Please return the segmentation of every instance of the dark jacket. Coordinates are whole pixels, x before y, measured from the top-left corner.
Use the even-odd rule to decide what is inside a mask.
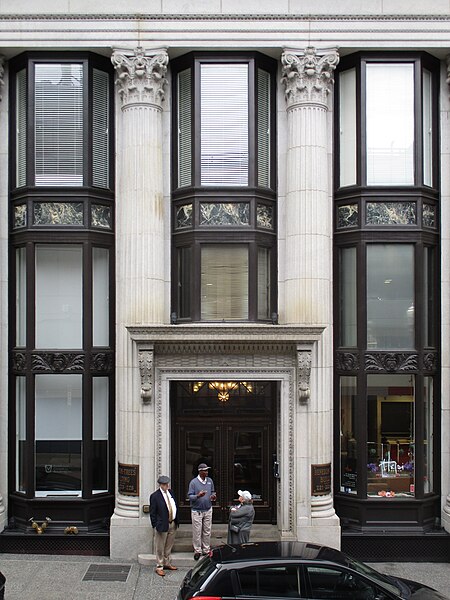
[[[228,543],[237,544],[245,543],[249,541],[250,531],[254,520],[255,512],[252,502],[245,502],[235,507],[235,510],[231,510],[230,513],[228,535]],[[233,532],[230,528],[231,525],[239,527],[239,532]]]
[[[150,495],[150,518],[153,529],[155,527],[158,532],[167,532],[169,529],[169,513],[166,502],[160,489],[158,489]],[[178,527],[178,509],[174,520],[177,527]],[[168,492],[175,501],[174,493],[169,488]]]

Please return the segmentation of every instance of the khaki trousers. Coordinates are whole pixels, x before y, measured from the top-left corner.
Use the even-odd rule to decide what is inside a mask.
[[[209,552],[210,548],[210,544],[212,520],[213,509],[211,508],[207,511],[197,511],[193,510],[191,511],[192,527],[192,532],[194,553],[201,553],[205,554]]]
[[[176,531],[176,526],[175,522],[169,523],[169,530],[166,532],[159,532],[155,530],[155,544],[156,566],[157,567],[171,566],[171,552],[174,544]]]

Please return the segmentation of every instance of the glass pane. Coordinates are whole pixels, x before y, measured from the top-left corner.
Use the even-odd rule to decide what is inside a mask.
[[[414,185],[414,64],[368,64],[366,74],[367,79],[366,114],[367,160],[367,185]]]
[[[337,211],[337,228],[341,228],[354,227],[358,226],[358,204],[354,204],[344,205],[338,206]]]
[[[94,247],[92,256],[93,264],[93,346],[109,346],[109,249]]]
[[[26,261],[26,247],[21,247],[16,250],[16,340],[15,342],[16,346],[26,346],[26,296],[27,284]]]
[[[26,492],[25,481],[25,466],[26,422],[26,377],[17,377],[16,380],[16,475],[15,490],[19,492]]]
[[[249,217],[250,207],[249,203],[240,203],[200,203],[200,225],[211,226],[221,226],[234,225],[238,226],[245,225],[249,225]]]
[[[270,181],[270,113],[271,109],[270,102],[270,74],[262,69],[258,69],[258,79],[257,84],[258,88],[257,121],[258,149],[258,185],[264,187],[270,187]]]
[[[274,212],[273,207],[268,205],[262,204],[257,204],[257,208],[256,221],[257,227],[267,229],[274,230]]]
[[[270,312],[270,290],[271,284],[270,271],[271,251],[267,248],[259,247],[258,252],[258,319],[269,319],[271,315]]]
[[[35,162],[36,178],[35,185],[40,186],[83,186],[83,64],[35,64]]]
[[[111,229],[112,225],[111,208],[103,205],[93,204],[91,208],[91,226],[100,228],[105,229]]]
[[[68,374],[56,375],[35,375],[35,441],[36,449],[35,453],[36,469],[36,496],[55,495],[81,495],[82,484],[81,480],[82,416],[82,375]]]
[[[340,120],[339,124],[340,128],[340,187],[356,184],[356,74],[355,69],[351,69],[340,74],[339,78],[340,102],[339,110]]]
[[[97,69],[93,69],[93,124],[92,139],[93,185],[103,188],[109,188],[109,74]]]
[[[215,473],[213,469],[217,468],[217,462],[215,461],[214,440],[214,433],[211,431],[207,432],[199,431],[187,431],[185,438],[185,448],[182,454],[184,462],[185,473],[186,491],[192,478],[198,476],[198,468],[199,464],[204,463],[211,467],[207,475],[214,480]]]
[[[432,228],[436,228],[436,211],[434,206],[424,203],[423,206],[423,226],[426,227]]]
[[[416,225],[416,202],[366,202],[366,223],[370,225]]]
[[[26,160],[27,140],[27,71],[23,69],[17,73],[16,82],[16,186],[19,187],[26,185],[26,170],[27,164]]]
[[[192,157],[192,146],[191,139],[192,117],[191,92],[191,69],[186,69],[178,74],[178,169],[178,186],[181,187],[191,185]]]
[[[247,597],[294,598],[298,598],[301,596],[299,588],[300,580],[297,565],[271,565],[269,566],[256,566],[237,570],[237,575],[239,580],[243,596]]]
[[[14,207],[14,217],[13,228],[15,229],[25,227],[27,222],[27,204],[21,204]]]
[[[72,348],[77,349],[82,347],[82,247],[71,245],[36,245],[36,348]]]
[[[430,377],[424,377],[424,437],[423,442],[424,446],[424,492],[425,494],[433,492],[434,488],[433,457],[434,431],[433,424],[433,379]]]
[[[356,347],[357,343],[357,296],[356,279],[357,275],[356,260],[356,248],[344,248],[340,250],[340,322],[340,345],[346,347]]]
[[[188,227],[192,227],[193,221],[193,204],[184,204],[186,205],[176,206],[176,223],[175,228],[180,229]]]
[[[357,377],[340,377],[340,463],[341,467],[340,480],[340,491],[353,494],[357,494],[357,453],[356,424],[355,413],[357,397]]]
[[[190,318],[190,283],[191,279],[190,275],[191,271],[191,247],[183,247],[178,249],[178,298],[177,296],[178,304],[178,316],[181,318]]]
[[[83,225],[83,203],[47,202],[34,202],[33,219],[33,225]]]
[[[201,185],[242,186],[248,185],[248,64],[201,64]]]
[[[435,346],[435,331],[436,327],[435,322],[435,265],[435,249],[431,247],[424,247],[424,271],[423,275],[424,287],[424,304],[424,314],[423,325],[424,329],[423,333],[425,346],[431,347]]]
[[[369,244],[367,250],[367,349],[414,348],[414,321],[415,315],[414,292],[414,247],[410,244]]]
[[[92,454],[92,481],[93,493],[107,492],[108,488],[108,437],[109,415],[109,379],[106,377],[93,377],[92,415],[93,423],[92,427],[93,431]]]
[[[244,245],[204,245],[201,249],[201,320],[240,320],[248,318],[248,247]]]
[[[367,382],[368,433],[367,438],[368,453],[367,462],[368,475],[367,492],[369,496],[388,498],[414,495],[414,459],[415,449],[414,426],[415,404],[415,384],[413,375],[369,375]]]
[[[233,434],[234,453],[232,459],[234,465],[232,489],[236,495],[237,490],[249,490],[255,500],[263,500],[263,460],[262,456],[263,448],[263,435],[262,431],[235,431]]]
[[[433,138],[432,115],[432,77],[430,72],[424,69],[423,74],[423,177],[425,185],[432,186],[433,184],[432,178],[433,174],[432,170],[433,160],[432,149],[433,151]]]

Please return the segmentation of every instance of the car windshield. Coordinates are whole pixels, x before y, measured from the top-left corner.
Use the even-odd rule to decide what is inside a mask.
[[[216,567],[216,562],[212,561],[210,557],[206,557],[195,565],[190,574],[189,580],[185,582],[188,586],[192,588],[205,579],[209,576]]]
[[[394,593],[398,593],[400,589],[390,578],[382,574],[368,566],[352,558],[347,557],[349,566],[357,572],[370,577],[375,581],[386,589]]]

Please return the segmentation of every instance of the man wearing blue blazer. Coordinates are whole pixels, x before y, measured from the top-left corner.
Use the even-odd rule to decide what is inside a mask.
[[[170,478],[162,474],[158,479],[159,489],[154,492],[150,495],[150,520],[155,532],[156,573],[160,576],[165,576],[164,570],[177,570],[177,568],[171,564],[171,552],[175,539],[176,529],[178,525],[177,505],[173,493],[169,488]]]

